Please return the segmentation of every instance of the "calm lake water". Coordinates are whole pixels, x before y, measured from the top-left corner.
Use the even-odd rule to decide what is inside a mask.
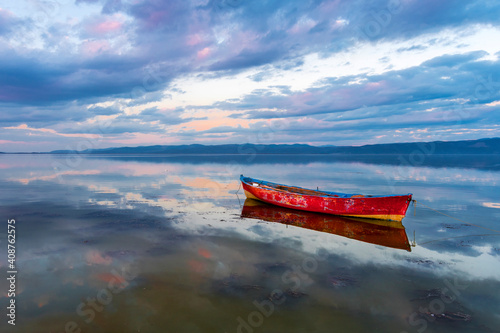
[[[0,249],[0,271],[7,277],[7,220],[16,220],[16,327],[7,324],[8,283],[5,277],[0,280],[2,317],[1,332],[351,332],[500,332],[500,232],[500,166],[494,158],[471,156],[453,157],[453,166],[446,163],[451,158],[427,156],[427,163],[416,166],[378,157],[353,159],[306,156],[122,156],[0,155]],[[411,205],[403,222],[404,229],[389,228],[403,244],[400,248],[373,240],[367,234],[381,226],[355,221],[351,226],[344,220],[325,221],[323,231],[302,228],[289,223],[242,214],[245,198],[239,186],[239,174],[275,182],[349,193],[379,194],[412,193],[417,201],[416,210]],[[259,213],[276,216],[285,214],[265,206]],[[336,228],[343,232],[324,232]]]

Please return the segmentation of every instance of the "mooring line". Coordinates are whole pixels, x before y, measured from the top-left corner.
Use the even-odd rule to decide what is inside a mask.
[[[459,221],[468,225],[474,226],[480,228],[498,233],[500,233],[500,231],[492,229],[479,225],[468,222],[455,217],[442,212],[432,208],[420,202],[419,204],[427,208],[440,214],[448,217]],[[416,199],[415,202],[416,204]]]
[[[242,206],[242,205],[238,194],[241,187],[241,182],[239,182],[239,186],[237,191],[236,194],[240,207],[241,210]]]
[[[500,236],[497,234],[480,234],[478,235],[465,235],[452,237],[442,238],[434,240],[428,241],[421,243],[418,244],[421,245],[428,244],[430,243],[437,242],[445,240],[461,238],[471,237],[475,237],[494,236]]]

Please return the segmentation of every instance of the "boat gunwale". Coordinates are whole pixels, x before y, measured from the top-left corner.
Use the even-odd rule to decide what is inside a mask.
[[[256,187],[249,183],[249,179],[252,182],[269,188],[258,187],[265,190],[270,190],[301,195],[315,197],[319,197],[339,199],[364,199],[377,198],[400,197],[405,197],[412,196],[412,193],[405,194],[389,195],[371,195],[353,194],[309,189],[297,186],[293,186],[270,182],[240,175],[240,181],[247,185],[251,187]],[[288,189],[283,189],[277,188],[279,186],[283,187]],[[303,192],[309,192],[313,192],[309,194]],[[295,188],[299,191],[294,191]]]

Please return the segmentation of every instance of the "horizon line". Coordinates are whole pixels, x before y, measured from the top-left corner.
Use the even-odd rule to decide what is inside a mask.
[[[130,146],[120,146],[81,150],[63,149],[57,149],[49,151],[40,152],[0,152],[0,154],[90,154],[91,151],[100,151],[108,149],[135,148],[162,147],[166,147],[199,146],[211,147],[222,146],[231,146],[229,145],[240,146],[250,145],[257,146],[294,146],[298,145],[316,148],[335,148],[348,147],[352,148],[370,146],[378,146],[398,144],[412,144],[425,143],[448,142],[459,142],[476,141],[496,139],[500,139],[500,137],[486,137],[486,138],[459,140],[445,140],[423,141],[401,142],[382,143],[344,146],[328,145],[320,145],[318,146],[306,143],[238,143],[216,144],[204,144],[198,143],[170,145],[152,145]],[[151,153],[155,155],[159,153]],[[84,153],[88,151],[90,153]]]

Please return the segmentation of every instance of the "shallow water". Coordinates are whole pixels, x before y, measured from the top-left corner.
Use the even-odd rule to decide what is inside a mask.
[[[371,158],[362,159],[264,156],[248,158],[236,156],[125,156],[0,155],[0,215],[3,222],[0,231],[0,269],[7,275],[7,219],[16,219],[16,327],[7,324],[7,280],[1,279],[2,332],[382,332],[496,332],[500,326],[500,235],[500,199],[499,195],[500,173],[496,161],[471,163],[471,157],[454,157],[452,166],[437,158],[427,165],[414,166]],[[356,228],[335,234],[257,218],[241,217],[245,199],[238,181],[240,174],[275,182],[349,193],[379,194],[412,193],[417,201],[416,212],[411,205],[403,222],[412,251],[371,242]]]

